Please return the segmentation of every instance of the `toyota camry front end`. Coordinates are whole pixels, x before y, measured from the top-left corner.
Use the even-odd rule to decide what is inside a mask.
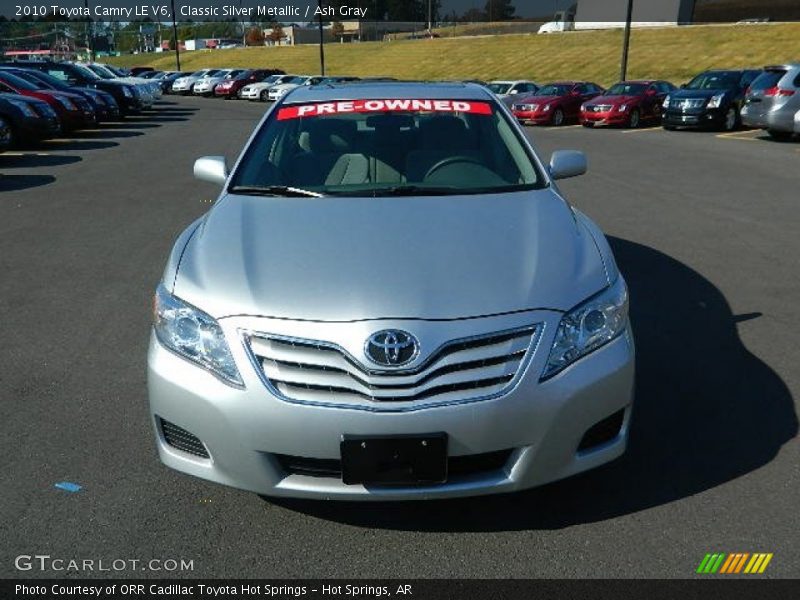
[[[563,199],[554,180],[583,173],[586,159],[574,152],[555,153],[549,164],[542,163],[508,109],[477,85],[373,83],[299,88],[267,112],[230,173],[219,156],[197,160],[195,175],[224,185],[211,211],[186,229],[176,242],[155,295],[153,333],[147,362],[151,414],[161,461],[174,469],[216,482],[272,496],[348,499],[415,499],[511,492],[557,480],[608,462],[625,451],[633,401],[634,347],[628,317],[628,293],[605,238],[593,222]]]

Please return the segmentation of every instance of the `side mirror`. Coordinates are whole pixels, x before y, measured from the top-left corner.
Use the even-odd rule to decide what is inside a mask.
[[[200,180],[206,181],[217,184],[221,186],[226,182],[228,175],[227,165],[223,156],[207,156],[199,158],[195,161],[193,169],[194,177]]]
[[[585,174],[587,170],[587,160],[585,154],[579,151],[565,150],[560,150],[553,153],[550,160],[549,168],[550,176],[555,180],[569,178]]]

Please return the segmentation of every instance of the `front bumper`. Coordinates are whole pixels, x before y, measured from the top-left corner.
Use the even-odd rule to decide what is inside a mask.
[[[539,381],[561,313],[538,311],[512,317],[544,323],[544,330],[530,351],[530,358],[517,384],[501,397],[391,412],[297,403],[277,397],[263,384],[242,343],[234,343],[242,330],[274,331],[267,327],[281,327],[267,319],[225,318],[222,323],[245,384],[245,389],[231,388],[209,373],[167,350],[152,336],[148,359],[148,386],[151,412],[160,458],[169,467],[208,480],[270,496],[372,500],[428,499],[510,492],[545,484],[598,466],[620,456],[625,451],[633,399],[634,347],[630,330],[547,381]],[[338,477],[293,473],[283,470],[277,454],[324,460],[338,460],[341,436],[425,434],[445,431],[451,458],[510,451],[503,468],[451,478],[439,485],[381,486],[347,485]],[[195,435],[206,447],[211,458],[199,458],[167,444],[161,425],[163,419]],[[591,427],[615,414],[623,416],[618,431],[600,444],[579,452],[581,441]],[[509,321],[507,316],[493,319]]]
[[[629,119],[629,112],[621,112],[615,110],[606,112],[591,112],[585,111],[581,113],[581,124],[589,126],[603,126],[624,125],[628,123]]]
[[[725,115],[727,108],[723,109],[702,109],[689,112],[683,112],[671,110],[666,110],[662,116],[662,125],[669,127],[680,128],[693,128],[697,129],[716,128],[721,128],[725,121]]]
[[[17,122],[18,133],[23,142],[33,142],[48,139],[57,136],[61,131],[60,120],[55,116],[50,117],[24,117]]]
[[[525,125],[537,125],[546,124],[550,122],[552,118],[552,111],[543,112],[539,111],[534,112],[528,111],[514,111],[513,114],[519,122]]]

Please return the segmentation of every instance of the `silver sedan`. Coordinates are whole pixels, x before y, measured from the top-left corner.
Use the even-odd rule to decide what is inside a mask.
[[[212,209],[178,236],[155,294],[153,331],[148,356],[148,383],[151,415],[161,461],[170,467],[201,478],[270,496],[372,500],[421,499],[512,492],[571,476],[619,457],[626,449],[633,401],[634,345],[629,321],[627,288],[604,235],[592,221],[565,200],[555,181],[584,173],[587,161],[580,152],[560,151],[543,163],[510,112],[487,89],[475,84],[357,83],[297,89],[268,110],[230,173],[222,157],[203,157],[194,164],[195,176],[224,187]]]

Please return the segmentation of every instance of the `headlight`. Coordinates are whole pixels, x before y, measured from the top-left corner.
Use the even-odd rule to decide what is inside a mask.
[[[191,361],[208,370],[227,383],[243,387],[243,383],[230,351],[222,330],[216,320],[209,315],[173,296],[162,285],[158,285],[154,300],[154,328],[158,339],[164,346]]]
[[[670,99],[671,99],[669,95],[667,95],[663,101],[662,106],[664,108],[668,108],[670,104]]]
[[[71,100],[65,97],[57,96],[53,96],[62,106],[68,110],[76,110],[76,107]]]
[[[618,106],[618,111],[621,112],[625,112],[627,109],[627,105],[625,104],[623,104]]]
[[[104,105],[106,104],[105,100],[100,94],[94,93],[92,94],[91,95],[92,99],[99,105]]]
[[[720,107],[725,96],[723,92],[712,97],[709,102],[707,106],[709,108],[718,108]]]
[[[615,283],[568,312],[561,318],[541,380],[548,379],[579,359],[614,339],[624,331],[628,321],[628,298],[627,289],[623,278],[619,275]]]
[[[582,104],[580,108],[581,111],[584,112],[587,110],[587,106],[586,104]]]
[[[133,97],[133,93],[130,87],[126,86],[123,86],[122,89],[124,96],[129,98]]]
[[[37,114],[30,105],[26,102],[12,99],[7,99],[11,104],[19,109],[25,116],[30,117],[37,117]]]
[[[552,107],[548,104],[547,104],[542,107],[542,109],[545,113],[546,112],[550,110],[551,108]]]

